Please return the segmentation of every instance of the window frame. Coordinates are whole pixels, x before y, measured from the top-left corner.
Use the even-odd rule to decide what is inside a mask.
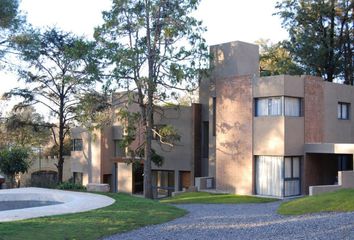
[[[271,96],[267,97],[259,97],[254,99],[255,109],[254,116],[257,117],[275,117],[279,116],[292,117],[302,117],[303,115],[303,98],[299,97],[287,96]],[[286,100],[287,98],[296,99],[298,100],[299,108],[298,115],[287,115],[286,112]],[[258,112],[259,108],[259,104],[258,104],[260,100],[267,100],[267,110],[267,114],[265,115],[259,115]],[[280,110],[280,114],[271,114],[272,112],[273,103],[273,99],[280,99],[280,105],[281,103]]]
[[[72,151],[83,151],[83,140],[78,138],[74,138],[76,139],[72,139]],[[77,146],[81,146],[80,147],[78,150]],[[79,145],[78,142],[81,142]]]
[[[284,156],[284,181],[300,180],[301,182],[301,158],[302,160],[301,156]],[[291,163],[290,167],[291,165],[291,177],[286,177],[286,176],[285,172],[286,174],[285,166],[286,158],[290,158]],[[299,162],[299,175],[298,177],[294,177],[294,158],[298,158]]]
[[[350,103],[346,102],[338,102],[337,107],[337,119],[340,120],[349,120],[350,118]],[[344,105],[347,109],[346,113],[346,117],[343,117],[343,109]],[[338,111],[338,106],[340,110],[340,114]]]

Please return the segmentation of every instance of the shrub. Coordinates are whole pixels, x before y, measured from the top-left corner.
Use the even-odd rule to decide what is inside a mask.
[[[60,184],[56,187],[59,189],[64,190],[75,190],[86,191],[86,187],[80,184],[78,184],[70,182],[64,182]]]

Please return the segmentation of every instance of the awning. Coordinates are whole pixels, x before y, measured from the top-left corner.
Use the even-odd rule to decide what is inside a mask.
[[[315,143],[311,144],[305,144],[304,150],[305,148],[305,153],[319,153],[338,154],[354,154],[354,144],[340,143]]]

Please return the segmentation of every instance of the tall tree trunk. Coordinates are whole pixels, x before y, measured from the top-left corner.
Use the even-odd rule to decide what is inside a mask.
[[[145,155],[144,164],[144,197],[152,199],[153,197],[152,181],[151,170],[151,160],[152,150],[151,152],[152,144],[152,131],[153,123],[152,119],[153,115],[152,110],[153,112],[152,103],[152,98],[149,97],[149,98],[146,110],[147,119],[146,120],[146,127],[145,138],[146,144],[145,142],[144,157]]]
[[[331,9],[330,30],[329,39],[330,37],[329,43],[330,47],[329,48],[329,54],[328,58],[329,58],[327,70],[327,81],[332,82],[333,82],[336,65],[335,67],[335,58],[334,54],[335,44],[335,0],[331,0]]]
[[[146,110],[146,127],[145,138],[146,140],[144,152],[145,159],[144,160],[144,197],[152,199],[153,197],[152,181],[151,170],[151,161],[152,153],[151,149],[152,145],[152,139],[153,117],[153,108],[154,76],[153,69],[154,63],[154,58],[151,43],[150,18],[149,11],[150,13],[150,4],[149,0],[145,0],[145,8],[146,14],[145,18],[146,22],[146,42],[148,53],[148,81],[147,85],[148,99]]]
[[[59,147],[58,162],[57,166],[58,170],[58,183],[62,183],[63,181],[63,170],[64,158],[63,154],[64,148],[64,130],[65,126],[64,121],[64,99],[62,99],[60,100],[59,121]]]

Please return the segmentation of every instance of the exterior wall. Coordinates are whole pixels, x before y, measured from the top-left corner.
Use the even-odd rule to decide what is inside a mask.
[[[316,195],[327,192],[331,192],[344,188],[354,188],[354,171],[339,171],[338,174],[338,185],[326,185],[314,186],[310,186],[309,196],[310,195]]]
[[[92,134],[82,128],[76,128],[72,129],[72,138],[81,139],[83,140],[83,151],[72,151],[71,155],[72,167],[72,172],[79,172],[83,173],[83,185],[90,183],[101,183],[101,131],[96,131]]]
[[[236,41],[213,46],[210,47],[210,52],[213,57],[211,63],[212,72],[209,81],[209,101],[205,103],[208,104],[209,119],[209,149],[208,176],[216,179],[216,188],[219,190],[242,194],[251,194],[253,191],[253,167],[252,144],[252,117],[253,113],[252,98],[252,82],[259,74],[259,50],[257,45]],[[216,97],[216,117],[213,116],[213,97]],[[216,125],[216,137],[213,133],[213,125]],[[216,123],[212,121],[216,118]],[[206,101],[203,97],[202,101]]]
[[[203,174],[203,170],[202,168],[205,163],[203,163],[202,152],[202,139],[202,130],[203,132],[202,125],[202,105],[200,104],[192,104],[192,138],[193,142],[192,149],[192,156],[193,154],[191,166],[192,173],[190,176],[189,182],[193,184],[194,186],[194,178],[197,177],[201,177]],[[186,182],[186,179],[181,181]]]
[[[152,163],[152,170],[167,170],[192,171],[193,148],[192,150],[193,143],[192,138],[192,108],[180,106],[181,107],[175,107],[163,108],[163,115],[156,114],[154,120],[156,124],[168,124],[173,126],[177,131],[181,138],[179,142],[172,147],[159,143],[157,139],[153,141],[152,148],[156,150],[156,152],[164,157],[164,163],[160,168]]]
[[[248,76],[219,79],[216,86],[217,103],[216,108],[217,110],[216,121],[216,189],[239,194],[252,194],[253,190],[253,171],[252,138],[252,121],[253,117],[252,102],[252,77]]]
[[[353,116],[354,112],[354,87],[352,86],[338,84],[334,83],[324,82],[324,120],[323,126],[324,132],[324,142],[333,143],[353,143],[354,141]],[[343,102],[350,103],[349,120],[343,120],[337,119],[337,108],[338,102]]]
[[[117,170],[118,188],[118,192],[132,193],[133,189],[133,175],[132,164],[120,163],[119,161],[117,164]]]
[[[254,136],[253,140],[254,150],[254,155],[284,156],[285,145],[284,138],[285,137],[284,126],[285,119],[281,116],[265,116],[263,117],[256,117],[253,119],[254,123],[254,128],[253,132]]]
[[[253,74],[259,77],[259,49],[258,45],[256,45],[239,41],[235,41],[218,45],[210,46],[210,53],[213,57],[211,64],[213,67],[212,75],[216,79],[228,77],[233,76],[240,76]]]
[[[35,158],[31,160],[32,164],[27,173],[21,175],[20,182],[21,180],[21,186],[31,186],[31,174],[38,171],[52,171],[56,172],[58,171],[56,165],[58,161],[58,158],[54,157],[47,157],[45,158]],[[64,158],[63,173],[63,181],[68,181],[73,175],[71,169],[71,159],[69,156],[65,156]]]
[[[304,79],[304,94],[305,92],[304,106],[305,136],[305,143],[319,143],[324,141],[324,130],[323,132],[324,124],[324,111],[325,107],[323,99],[324,99],[324,83],[322,78],[317,77],[305,76]]]
[[[103,181],[103,175],[106,174],[112,174],[112,167],[114,163],[113,161],[115,149],[114,142],[113,133],[114,135],[113,127],[107,127],[102,130],[101,135],[101,178]]]
[[[304,125],[304,117],[285,117],[284,130],[284,155],[287,156],[302,156],[304,153],[304,132],[305,134]]]

